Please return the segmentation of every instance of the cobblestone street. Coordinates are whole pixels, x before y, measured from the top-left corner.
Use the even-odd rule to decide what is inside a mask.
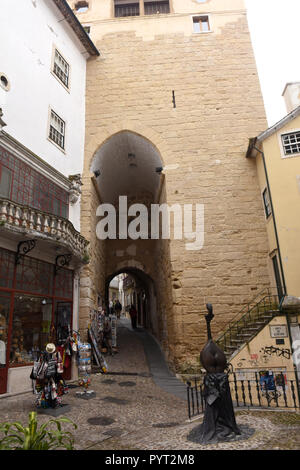
[[[235,414],[239,426],[247,426],[254,432],[249,439],[236,442],[202,446],[188,439],[188,435],[202,420],[188,422],[186,401],[158,385],[151,373],[141,338],[147,333],[132,330],[127,319],[122,319],[118,329],[118,339],[119,353],[112,357],[108,356],[109,373],[105,375],[97,374],[92,375],[92,388],[97,396],[87,401],[76,397],[77,388],[70,388],[69,394],[64,396],[63,403],[70,405],[70,410],[64,414],[77,424],[78,428],[75,432],[75,450],[187,450],[216,449],[239,450],[300,449],[300,415],[295,413],[258,411],[240,411]],[[33,410],[34,396],[29,393],[24,395],[0,399],[0,420],[19,421],[26,423],[29,411]],[[39,417],[39,424],[50,418],[42,413]],[[174,378],[173,390],[182,389]]]

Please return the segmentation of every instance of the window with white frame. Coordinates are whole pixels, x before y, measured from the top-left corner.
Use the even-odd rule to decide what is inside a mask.
[[[65,147],[65,123],[52,109],[51,112],[50,116],[49,135],[49,139],[53,141],[56,144],[62,149],[66,148]]]
[[[65,87],[69,88],[70,68],[68,63],[62,56],[56,48],[54,53],[53,68],[53,72],[56,76],[63,84]]]
[[[209,18],[207,15],[203,15],[199,16],[193,17],[193,27],[194,33],[199,33],[206,32],[210,31],[210,27]]]
[[[271,214],[272,213],[271,209],[271,205],[270,200],[269,193],[267,188],[265,188],[263,192],[263,198],[265,213],[267,219]]]
[[[300,131],[296,131],[298,132],[294,132],[281,135],[283,149],[286,156],[300,153]]]

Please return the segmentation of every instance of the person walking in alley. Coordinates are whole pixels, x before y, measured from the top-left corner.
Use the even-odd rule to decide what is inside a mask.
[[[120,317],[120,315],[122,310],[122,306],[120,302],[118,301],[120,300],[117,300],[114,307],[118,320]]]
[[[131,324],[133,329],[136,329],[137,321],[137,311],[134,305],[131,305],[131,307],[129,311],[129,314],[131,318]]]

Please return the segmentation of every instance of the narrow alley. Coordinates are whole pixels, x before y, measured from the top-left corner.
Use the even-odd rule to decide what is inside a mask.
[[[70,386],[69,393],[63,397],[63,403],[69,405],[66,413],[59,416],[65,416],[74,421],[78,427],[74,433],[76,450],[177,450],[250,449],[295,448],[299,447],[299,432],[300,420],[288,421],[289,413],[248,412],[248,411],[237,412],[237,423],[242,427],[247,426],[253,433],[249,439],[233,442],[204,446],[192,441],[189,435],[199,424],[203,418],[189,422],[187,412],[187,403],[185,397],[185,386],[168,371],[156,342],[151,335],[141,328],[133,331],[127,318],[120,318],[118,328],[118,353],[113,356],[106,356],[109,369],[107,374],[92,374],[91,388],[97,395],[89,400],[80,399],[76,395],[76,383]],[[0,400],[0,421],[20,421],[26,424],[29,411],[34,409],[34,394],[29,393]],[[39,413],[38,418],[39,424],[48,420],[50,416]],[[283,415],[282,421],[273,422],[274,415],[279,418]],[[277,442],[282,430],[286,437]]]

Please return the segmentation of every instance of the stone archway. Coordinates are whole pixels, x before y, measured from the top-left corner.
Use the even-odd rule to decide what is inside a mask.
[[[147,292],[150,308],[148,316],[149,321],[144,326],[150,328],[168,354],[169,340],[169,321],[172,317],[171,266],[169,250],[169,240],[120,238],[118,231],[115,239],[97,239],[96,228],[100,218],[96,216],[97,207],[102,204],[109,204],[116,208],[117,216],[119,196],[127,197],[128,208],[135,204],[141,204],[150,210],[151,204],[160,204],[166,202],[166,193],[165,178],[161,171],[164,163],[157,145],[137,132],[129,131],[125,129],[115,133],[98,145],[83,178],[82,209],[82,226],[83,232],[90,242],[90,259],[81,276],[80,320],[81,330],[85,330],[88,322],[91,310],[97,308],[97,299],[101,298],[102,304],[107,301],[107,279],[119,272],[132,272],[143,284]]]
[[[106,280],[105,291],[105,300],[107,305],[108,303],[110,281],[120,274],[124,274],[135,280],[135,290],[134,303],[138,312],[138,325],[151,331],[155,336],[159,336],[159,325],[157,313],[157,287],[152,278],[133,262],[109,275]],[[128,304],[125,299],[125,305],[123,305],[124,309]]]

